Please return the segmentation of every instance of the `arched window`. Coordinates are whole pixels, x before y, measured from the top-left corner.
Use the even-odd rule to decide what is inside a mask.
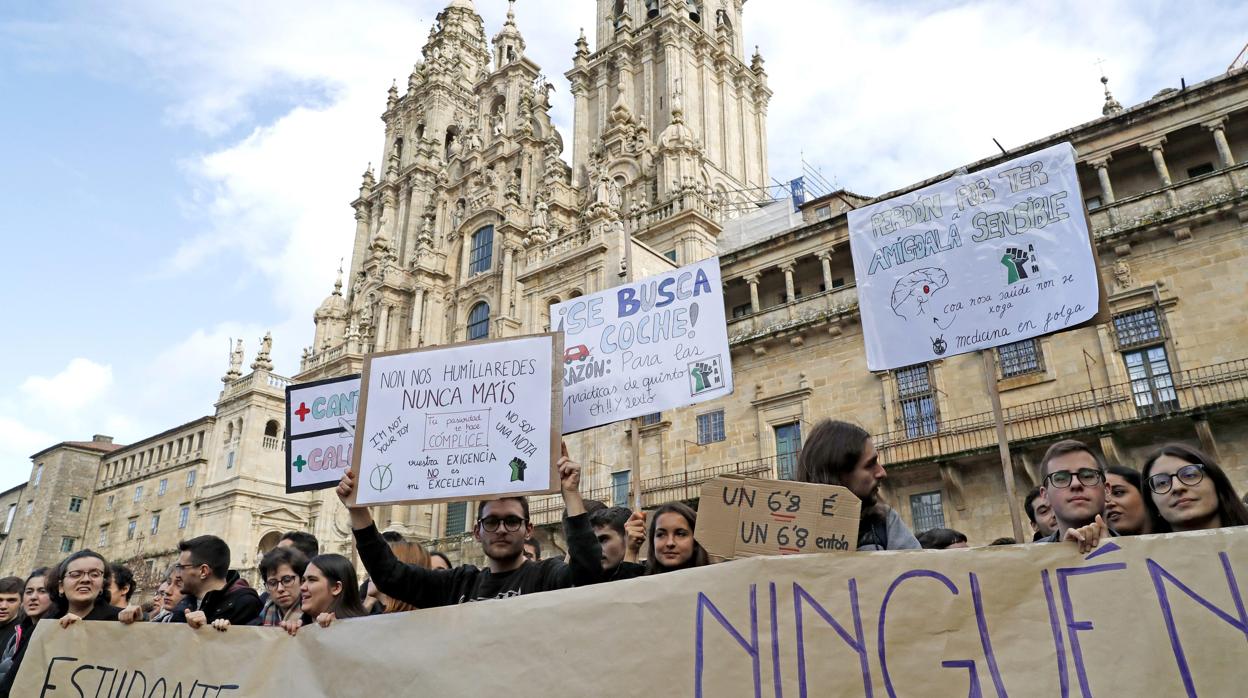
[[[270,420],[266,423],[265,432],[265,436],[274,437],[279,436],[280,426],[276,420]]]
[[[492,225],[487,225],[472,235],[469,271],[469,276],[488,271],[491,266],[494,229]]]
[[[473,340],[487,338],[489,334],[489,305],[485,302],[480,302],[471,308],[468,318],[467,331],[467,340]]]

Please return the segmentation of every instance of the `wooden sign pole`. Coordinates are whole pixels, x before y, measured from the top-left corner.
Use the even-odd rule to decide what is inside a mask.
[[[1015,539],[1019,543],[1028,542],[1024,535],[1015,486],[1015,481],[1009,445],[996,377],[996,365],[990,349],[980,350],[983,362],[983,370],[991,401],[1007,498]]]

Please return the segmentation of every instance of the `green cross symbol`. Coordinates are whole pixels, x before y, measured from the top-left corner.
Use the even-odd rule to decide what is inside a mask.
[[[302,455],[298,455],[296,459],[293,463],[297,470],[297,471],[301,473],[304,466],[307,465],[307,461],[303,459]]]

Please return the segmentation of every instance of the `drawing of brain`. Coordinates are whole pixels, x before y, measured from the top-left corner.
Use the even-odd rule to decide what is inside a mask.
[[[949,284],[947,271],[939,268],[922,268],[914,271],[899,279],[894,288],[891,298],[891,306],[895,314],[907,320],[925,314],[924,306],[937,291]]]

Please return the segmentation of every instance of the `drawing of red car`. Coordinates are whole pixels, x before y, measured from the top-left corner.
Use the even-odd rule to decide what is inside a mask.
[[[583,361],[590,357],[590,351],[588,347],[584,345],[576,345],[566,349],[564,357],[566,363],[571,363],[574,361]]]

